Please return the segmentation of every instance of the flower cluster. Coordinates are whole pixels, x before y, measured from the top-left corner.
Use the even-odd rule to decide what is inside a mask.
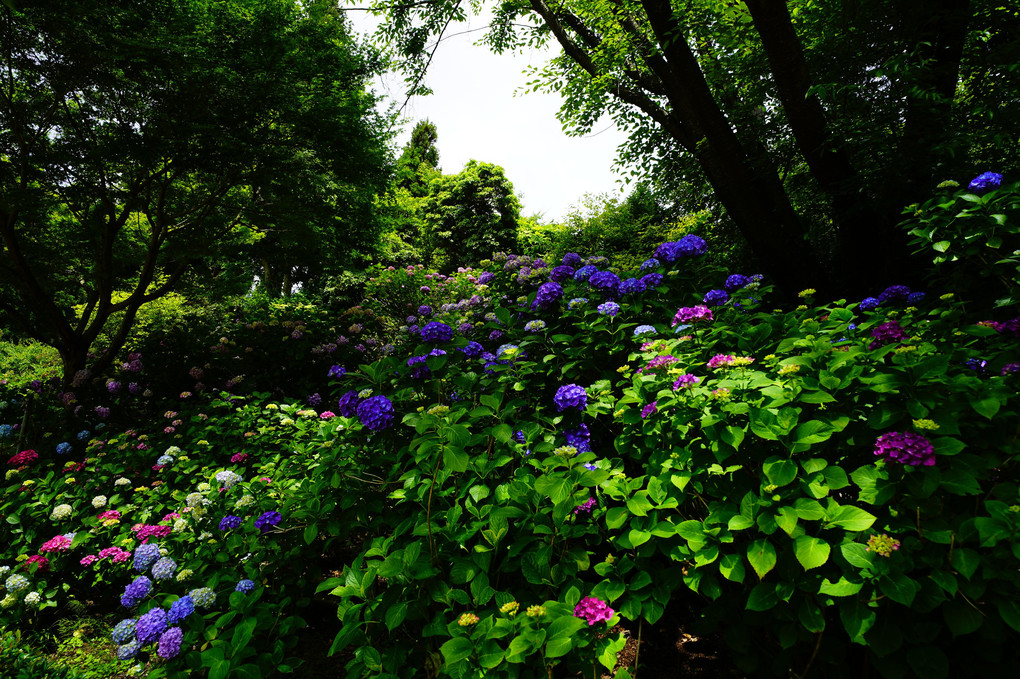
[[[261,533],[265,533],[269,531],[271,527],[279,524],[282,518],[281,514],[276,511],[268,511],[257,517],[254,523],[255,527],[259,529]]]
[[[423,341],[428,343],[447,342],[453,339],[453,329],[445,323],[433,321],[425,325],[421,330],[421,336]]]
[[[71,547],[72,540],[63,535],[58,535],[45,542],[39,549],[40,553],[53,552],[60,552],[65,551]]]
[[[604,621],[608,623],[612,618],[615,612],[607,603],[599,599],[592,597],[584,597],[575,607],[573,613],[574,617],[582,618],[591,626],[597,622]]]
[[[984,193],[990,190],[997,189],[1001,185],[1003,178],[1001,174],[993,172],[984,172],[973,179],[968,186],[968,190],[977,193]]]
[[[146,576],[139,576],[130,584],[126,588],[124,593],[121,598],[121,603],[126,607],[131,608],[138,604],[141,600],[148,595],[152,588],[152,582]]]
[[[13,466],[24,466],[34,461],[39,457],[35,450],[25,450],[13,455],[8,461],[8,465]]]
[[[907,339],[907,334],[897,321],[889,321],[874,328],[871,334],[874,339],[869,345],[869,349],[873,350],[886,345],[900,342]]]
[[[563,289],[559,283],[553,280],[539,286],[535,299],[532,305],[532,309],[548,310],[553,308],[561,299],[563,295]]]
[[[569,384],[560,387],[554,397],[554,401],[560,413],[569,408],[575,408],[582,411],[586,406],[587,402],[587,394],[584,388],[579,385],[573,384]]]
[[[693,389],[693,387],[701,381],[701,378],[697,376],[688,374],[681,374],[673,384],[673,390],[677,391],[682,388]]]
[[[702,305],[692,307],[682,307],[677,311],[671,324],[673,326],[680,324],[686,324],[702,322],[710,322],[714,320],[712,311],[706,306]]]
[[[392,424],[394,417],[394,410],[392,402],[385,396],[379,395],[362,400],[357,407],[357,417],[365,428],[374,431],[380,431],[386,429]]]
[[[574,508],[573,512],[575,515],[586,514],[590,514],[597,505],[597,500],[591,496],[588,500]]]
[[[893,551],[899,550],[901,542],[885,534],[881,535],[874,535],[870,536],[867,542],[867,551],[872,551],[881,556],[890,557]]]
[[[620,306],[618,303],[611,301],[598,305],[597,310],[600,315],[607,315],[614,318],[620,310]]]
[[[911,432],[892,432],[881,435],[875,442],[874,455],[890,460],[913,466],[933,466],[935,462],[935,454],[933,444],[925,437]]]

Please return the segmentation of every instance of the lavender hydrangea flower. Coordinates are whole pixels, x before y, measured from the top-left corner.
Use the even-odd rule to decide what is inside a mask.
[[[559,265],[550,270],[549,279],[554,282],[561,283],[573,277],[576,270],[574,267],[567,265]]]
[[[577,270],[574,275],[574,280],[580,282],[589,280],[592,275],[598,272],[597,266],[592,265],[585,265],[578,269]]]
[[[219,529],[222,531],[230,530],[238,528],[242,523],[242,518],[232,515],[228,515],[223,517],[219,523]]]
[[[162,658],[167,659],[175,657],[179,654],[184,635],[182,629],[178,627],[171,627],[163,632],[160,636],[158,642],[157,654]]]
[[[621,282],[618,290],[620,295],[638,294],[646,290],[647,286],[642,279],[634,278],[629,278]]]
[[[136,624],[136,638],[143,644],[150,643],[156,641],[159,637],[168,627],[167,620],[167,613],[161,608],[157,607],[150,610],[139,618]]]
[[[269,531],[271,527],[278,525],[282,519],[282,515],[277,511],[267,511],[261,515],[255,520],[254,524],[263,534]]]
[[[249,579],[241,579],[237,584],[234,591],[245,593],[252,591],[255,587],[255,583]]]
[[[637,337],[650,334],[655,334],[656,330],[654,326],[648,325],[639,325],[634,331],[634,336]]]
[[[423,317],[427,317],[433,313],[433,308],[428,305],[420,305],[417,310],[419,316]]]
[[[875,442],[874,454],[879,457],[913,466],[933,466],[935,462],[935,454],[933,444],[926,437],[910,432],[891,432],[882,435]]]
[[[174,625],[185,619],[195,611],[195,603],[190,596],[184,595],[172,603],[167,618],[168,624]]]
[[[575,269],[583,265],[583,260],[578,253],[568,252],[562,257],[561,264],[564,265],[574,267]]]
[[[692,307],[683,307],[679,308],[675,315],[671,325],[676,326],[679,324],[686,324],[702,322],[712,322],[714,319],[712,311],[706,306],[702,305]]]
[[[640,265],[640,270],[645,271],[651,269],[655,269],[660,268],[661,264],[658,260],[653,257],[646,260]]]
[[[600,314],[615,317],[620,310],[620,304],[610,301],[599,305],[597,309]]]
[[[564,431],[564,436],[568,445],[572,446],[580,453],[591,452],[590,436],[590,432],[587,426],[582,423],[575,429]]]
[[[597,502],[595,498],[592,497],[582,504],[577,506],[573,511],[574,515],[587,514],[591,514],[592,510],[597,506]]]
[[[644,275],[640,280],[646,285],[646,289],[658,287],[664,279],[663,273],[655,272]]]
[[[126,607],[130,608],[134,606],[150,592],[152,587],[152,582],[146,576],[139,576],[130,584],[125,589],[125,591],[121,598],[121,603]]]
[[[725,290],[729,291],[733,291],[743,287],[751,282],[750,278],[747,276],[739,274],[732,274],[725,279],[724,286]]]
[[[358,393],[355,389],[347,392],[339,399],[337,411],[340,415],[348,418],[355,416],[357,407],[361,400],[358,396]]]
[[[159,545],[155,543],[146,543],[138,547],[134,552],[133,565],[134,569],[139,572],[143,572],[149,569],[160,557]]]
[[[330,368],[326,376],[338,379],[342,377],[346,374],[346,368],[340,365],[334,365],[330,367]]]
[[[879,295],[878,299],[880,303],[895,302],[906,302],[911,292],[908,286],[902,285],[894,285],[887,288]]]
[[[476,358],[484,352],[484,347],[479,343],[471,340],[467,345],[458,349],[460,351],[470,358]]]
[[[169,579],[173,576],[177,568],[176,562],[171,557],[161,557],[152,567],[152,574],[154,579],[158,581]]]
[[[569,384],[560,387],[554,397],[554,401],[559,412],[561,412],[569,408],[575,408],[582,411],[585,407],[587,402],[587,395],[585,389],[579,385],[573,384]]]

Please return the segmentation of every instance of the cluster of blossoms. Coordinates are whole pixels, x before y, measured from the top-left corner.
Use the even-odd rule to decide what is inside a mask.
[[[131,583],[126,588],[121,598],[122,605],[128,608],[132,608],[148,595],[152,588],[152,583],[150,579],[143,575],[138,577]]]
[[[39,549],[40,553],[53,552],[62,552],[70,549],[72,541],[73,540],[66,535],[58,535],[45,542]]]
[[[421,337],[424,342],[430,343],[447,342],[452,340],[453,336],[453,329],[445,323],[433,321],[425,325],[421,330]]]
[[[575,515],[586,514],[590,514],[597,505],[597,500],[591,496],[588,500],[574,508],[573,512]]]
[[[935,454],[933,444],[926,437],[910,432],[891,432],[882,435],[876,440],[874,454],[879,457],[913,466],[933,466],[935,462]]]
[[[644,372],[655,372],[662,369],[667,369],[679,361],[674,355],[660,355],[652,358],[643,366],[637,370],[638,375]]]
[[[584,388],[579,385],[573,384],[561,386],[554,397],[554,402],[557,407],[559,413],[569,408],[575,408],[582,411],[586,406],[587,402],[587,394]]]
[[[642,419],[646,419],[657,411],[657,400],[648,404],[642,409],[641,414]]]
[[[392,402],[385,396],[379,395],[363,399],[356,407],[357,417],[365,428],[374,431],[380,431],[386,429],[392,424],[394,417],[394,410]]]
[[[221,519],[218,526],[221,531],[231,530],[240,527],[243,521],[239,516],[227,515]]]
[[[572,615],[585,620],[591,626],[600,621],[608,622],[613,618],[615,611],[609,607],[607,603],[599,599],[592,597],[585,597],[576,605]]]
[[[710,369],[715,369],[721,367],[729,366],[733,364],[735,360],[734,355],[717,354],[708,360],[707,367]]]
[[[267,511],[255,519],[254,525],[263,534],[267,532],[274,526],[278,525],[282,519],[282,515],[277,511]]]
[[[545,321],[539,320],[533,320],[528,322],[525,326],[525,331],[530,332],[538,332],[545,329],[546,325]]]
[[[689,324],[701,322],[711,322],[714,320],[712,311],[706,306],[702,305],[692,307],[682,307],[677,311],[671,324],[673,326],[680,324]]]
[[[705,240],[692,234],[689,234],[674,242],[666,242],[659,245],[654,252],[653,256],[656,260],[672,264],[683,258],[701,255],[707,252],[707,244]]]
[[[902,285],[894,285],[887,288],[877,297],[868,297],[861,301],[858,306],[859,310],[864,311],[870,311],[884,305],[897,304],[904,304],[915,306],[923,302],[925,298],[925,293],[921,292],[912,292],[909,287]]]
[[[655,327],[650,325],[639,325],[634,331],[634,337],[640,337],[646,335],[654,335],[656,331]]]
[[[1001,174],[993,172],[984,172],[973,179],[968,186],[968,190],[980,194],[1000,187],[1003,179]]]
[[[720,306],[726,303],[729,299],[729,295],[725,290],[719,289],[714,289],[706,293],[703,298],[704,305],[709,306]]]
[[[536,310],[549,310],[556,306],[562,298],[563,294],[563,289],[559,283],[554,280],[540,285],[537,291],[535,300],[532,304],[532,308]]]
[[[688,374],[681,374],[673,384],[673,390],[677,391],[682,388],[693,389],[693,387],[701,381],[701,378],[697,376]]]
[[[575,429],[565,430],[564,435],[567,441],[568,445],[574,447],[580,453],[591,452],[590,433],[588,426],[582,423]]]
[[[620,306],[618,303],[611,301],[598,305],[597,310],[600,315],[607,315],[614,318],[620,311]]]
[[[232,471],[226,470],[215,473],[215,479],[223,489],[230,489],[239,482],[243,481],[243,477]]]
[[[480,619],[476,614],[470,613],[464,613],[459,617],[458,622],[458,626],[465,627],[478,623]]]
[[[136,538],[140,540],[143,544],[148,542],[149,538],[162,538],[171,534],[173,530],[171,526],[167,526],[146,524],[135,524],[130,530],[135,533]]]
[[[901,542],[885,534],[881,535],[873,535],[869,537],[867,544],[867,551],[872,551],[881,556],[890,557],[892,553],[900,548]]]
[[[53,509],[50,516],[51,520],[58,521],[68,518],[72,513],[73,509],[71,505],[67,504],[60,504]]]
[[[13,455],[8,461],[8,465],[18,467],[27,465],[38,459],[38,455],[35,450],[25,450]]]
[[[873,350],[889,344],[901,342],[907,339],[907,334],[897,321],[889,321],[874,328],[871,334],[874,339],[869,345],[869,349]]]

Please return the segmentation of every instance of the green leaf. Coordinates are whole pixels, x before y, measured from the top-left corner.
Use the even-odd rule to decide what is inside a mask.
[[[1008,599],[999,599],[996,603],[999,613],[1004,622],[1020,634],[1020,602]]]
[[[906,655],[907,661],[916,676],[928,679],[943,679],[949,676],[949,662],[947,657],[941,649],[935,646],[928,645],[926,646],[913,646],[907,649]]]
[[[775,591],[775,584],[761,582],[754,587],[749,595],[745,608],[754,611],[765,611],[770,609],[777,605],[779,601]]]
[[[902,574],[892,574],[894,575],[884,576],[879,579],[879,587],[880,591],[893,601],[909,607],[912,603],[916,595],[921,588],[919,584],[910,578]]]
[[[819,594],[840,597],[852,596],[858,593],[863,587],[863,583],[853,583],[841,576],[839,580],[834,583],[827,579],[824,579],[819,589]]]
[[[760,579],[775,567],[777,560],[776,551],[773,545],[767,540],[763,539],[759,539],[749,544],[747,550],[747,558]]]
[[[951,563],[958,573],[959,573],[969,580],[976,570],[980,562],[980,555],[974,550],[966,548],[959,548],[954,551],[951,559]]]
[[[859,568],[871,569],[873,561],[873,553],[868,550],[866,545],[854,542],[855,543],[843,543],[840,547],[841,553],[848,563]]]
[[[408,606],[406,602],[401,602],[392,605],[386,610],[385,619],[385,624],[388,630],[392,631],[402,623],[406,617]]]
[[[754,522],[751,518],[738,514],[730,518],[727,526],[730,531],[734,531],[745,530],[753,526]]]
[[[827,542],[819,538],[804,535],[794,539],[794,553],[797,559],[805,570],[809,570],[821,566],[827,561],[830,553],[830,547]]]
[[[493,427],[491,430],[493,437],[500,442],[504,444],[510,442],[513,437],[513,430],[508,424],[502,423]]]
[[[839,607],[840,619],[852,642],[867,646],[864,636],[874,624],[876,619],[876,613],[859,597],[852,597],[840,603]]]
[[[958,598],[948,602],[942,606],[942,613],[946,624],[954,637],[970,634],[980,628],[984,620],[984,615],[972,605]]]
[[[763,471],[771,484],[780,487],[790,483],[797,477],[797,466],[792,460],[773,457],[765,461],[763,465]]]
[[[793,507],[786,506],[779,509],[775,518],[777,525],[785,532],[792,537],[797,526],[798,520],[798,515],[796,511]]]
[[[232,657],[239,651],[248,645],[251,639],[258,621],[258,618],[249,618],[245,620],[234,629],[230,645],[230,653]]]
[[[719,566],[720,574],[728,580],[739,583],[744,581],[745,573],[745,568],[742,557],[737,554],[725,554],[719,561]]]
[[[824,518],[825,511],[821,503],[816,500],[808,498],[798,498],[794,503],[794,508],[799,518],[807,520],[816,520]]]
[[[467,470],[470,460],[469,454],[463,449],[451,445],[447,445],[443,451],[443,462],[444,468],[454,472],[464,472]]]
[[[557,473],[543,475],[537,479],[534,486],[536,492],[550,498],[554,504],[558,504],[570,497],[572,485],[568,479],[562,475]]]
[[[316,539],[318,532],[318,528],[317,524],[314,523],[307,525],[303,533],[303,537],[306,544],[310,544]]]
[[[605,519],[607,528],[614,530],[620,528],[626,520],[629,515],[629,513],[627,509],[623,507],[613,507],[606,512]]]
[[[231,664],[227,659],[216,659],[211,667],[208,675],[209,679],[226,679],[226,678],[230,672]]]
[[[999,398],[989,395],[987,396],[970,398],[970,403],[972,407],[976,412],[990,420],[992,419],[999,410],[1001,404]]]
[[[813,633],[818,633],[823,631],[825,627],[825,620],[824,615],[821,609],[811,601],[804,599],[801,604],[798,610],[798,619],[804,628]]]
[[[474,649],[473,643],[468,639],[464,637],[454,637],[443,644],[440,649],[444,657],[446,664],[451,665],[460,661],[470,656]]]
[[[827,522],[827,527],[836,526],[843,528],[848,531],[859,532],[867,529],[872,526],[877,519],[877,517],[863,510],[853,506],[848,505],[844,505],[837,508],[829,514]]]
[[[549,639],[546,643],[545,652],[546,657],[551,658],[562,657],[571,651],[573,647],[573,642],[572,638],[568,636],[558,637]]]
[[[727,426],[720,432],[720,436],[723,441],[734,448],[735,450],[739,448],[745,437],[745,432],[743,428],[732,426]]]

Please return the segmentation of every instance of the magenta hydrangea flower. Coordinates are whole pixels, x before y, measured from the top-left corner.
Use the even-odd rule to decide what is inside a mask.
[[[657,400],[648,404],[642,409],[641,416],[644,420],[657,411]]]
[[[907,339],[907,334],[897,321],[889,321],[878,326],[872,330],[873,341],[869,344],[869,349],[873,350],[886,345],[900,342]]]
[[[54,551],[59,552],[69,549],[72,541],[64,535],[58,535],[45,542],[38,550],[42,553],[50,552]]]
[[[913,466],[933,466],[935,462],[935,454],[933,444],[926,437],[910,432],[891,432],[882,435],[876,440],[874,454],[879,457]]]
[[[608,623],[612,618],[615,612],[607,603],[593,597],[585,597],[576,605],[573,613],[574,617],[582,618],[588,622],[589,626],[593,625],[597,622],[603,621]]]
[[[731,365],[735,359],[734,355],[717,354],[708,361],[707,367],[710,369],[714,369],[719,367]]]
[[[574,508],[573,512],[575,515],[586,514],[590,514],[597,505],[597,502],[595,498],[591,497],[586,502]]]
[[[673,390],[676,391],[682,388],[692,389],[697,384],[701,381],[701,378],[697,376],[688,374],[681,374],[673,385]]]
[[[683,324],[703,322],[712,322],[714,319],[712,311],[706,306],[702,305],[692,307],[682,307],[678,309],[671,325],[675,326],[679,324]]]

